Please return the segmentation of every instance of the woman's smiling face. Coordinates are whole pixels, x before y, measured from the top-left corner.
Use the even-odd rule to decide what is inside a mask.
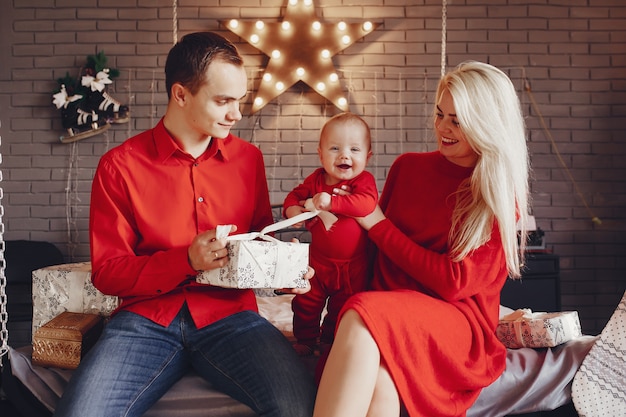
[[[437,105],[437,109],[435,123],[435,128],[438,144],[438,148],[442,155],[451,162],[457,165],[467,167],[472,167],[476,165],[479,156],[472,149],[460,127],[457,117],[453,99],[449,91],[445,89]]]

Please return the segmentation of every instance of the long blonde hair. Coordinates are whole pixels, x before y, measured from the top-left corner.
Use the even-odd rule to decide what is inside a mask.
[[[509,277],[519,278],[525,245],[525,237],[518,242],[518,228],[522,236],[526,237],[526,217],[529,207],[529,165],[525,125],[518,96],[512,82],[504,72],[491,65],[473,61],[469,61],[461,64],[441,78],[437,91],[437,104],[445,90],[449,91],[453,99],[456,114],[460,127],[472,149],[478,154],[478,160],[470,179],[459,191],[453,218],[453,225],[449,239],[453,261],[460,261],[468,254],[488,241],[496,220],[504,249]]]

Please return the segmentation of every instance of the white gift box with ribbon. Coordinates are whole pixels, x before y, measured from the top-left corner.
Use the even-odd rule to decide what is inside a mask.
[[[582,335],[578,314],[576,311],[557,312],[553,313],[537,312],[533,313],[530,309],[519,309],[501,318],[496,330],[496,334],[499,340],[508,348],[520,348],[524,347],[537,348],[554,347],[578,337]]]
[[[227,237],[228,243],[228,249],[229,263],[224,267],[203,272],[197,275],[196,280],[199,283],[229,288],[306,288],[306,281],[302,278],[307,271],[309,263],[309,244],[303,243],[283,242],[267,234],[293,225],[313,217],[319,213],[316,211],[302,213],[287,220],[281,221],[268,226],[259,232],[227,236],[222,235],[224,229],[228,233],[230,226],[217,226],[217,238]]]

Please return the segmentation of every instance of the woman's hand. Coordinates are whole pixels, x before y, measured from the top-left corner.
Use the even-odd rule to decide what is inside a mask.
[[[362,228],[368,231],[375,225],[381,221],[387,219],[379,206],[380,205],[376,205],[374,211],[367,215],[367,216],[356,218],[355,219],[359,224]]]

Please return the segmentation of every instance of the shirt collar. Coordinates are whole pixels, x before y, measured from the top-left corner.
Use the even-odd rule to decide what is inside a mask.
[[[154,133],[153,135],[157,159],[162,162],[174,155],[175,152],[184,153],[178,144],[167,130],[164,125],[163,119],[161,119],[157,125],[153,129]],[[230,132],[227,137],[222,139],[212,138],[211,142],[208,148],[198,159],[199,160],[214,158],[220,159],[226,162],[229,158],[227,145],[232,139],[232,135]]]

